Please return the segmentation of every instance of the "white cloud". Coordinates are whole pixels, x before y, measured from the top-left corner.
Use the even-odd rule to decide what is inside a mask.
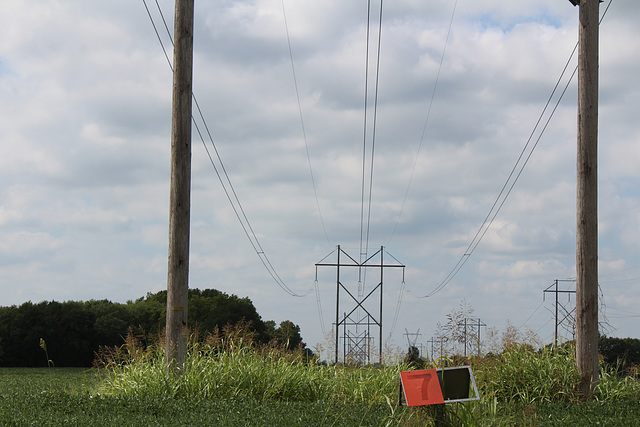
[[[575,168],[576,82],[572,84],[513,191],[481,243],[452,282],[432,298],[418,299],[440,284],[462,256],[489,211],[530,134],[577,40],[577,8],[554,0],[535,2],[459,2],[426,128],[425,122],[454,5],[406,0],[385,5],[377,121],[369,252],[383,245],[407,266],[407,294],[397,321],[396,342],[401,344],[404,326],[427,332],[464,297],[486,324],[501,326],[507,319],[521,324],[541,301],[541,292],[553,279],[571,277],[575,261]],[[3,305],[27,300],[107,298],[122,302],[165,287],[168,205],[171,74],[143,6],[123,0],[99,4],[83,2],[3,2],[0,12],[0,248],[15,257],[3,257],[0,274]],[[265,251],[283,279],[299,293],[309,289],[315,278],[314,264],[340,244],[355,256],[359,253],[364,112],[365,5],[340,1],[285,3],[306,137],[302,133],[281,2],[229,1],[196,3],[194,90],[238,196]],[[636,75],[640,57],[633,48],[640,5],[613,2],[601,28],[600,262],[605,275],[639,263],[636,247],[640,231],[637,112],[640,99]],[[292,300],[271,280],[240,226],[194,129],[192,192],[191,284],[201,288],[210,286],[251,298],[264,318],[299,322],[308,345],[322,340],[314,296]],[[324,270],[319,281],[326,330],[335,316],[335,274]],[[611,309],[640,297],[632,288],[614,281],[604,291]],[[394,316],[400,279],[390,274],[384,315],[386,334]],[[372,10],[370,89],[374,84],[377,10]],[[374,95],[369,96],[367,152],[370,157]],[[529,322],[538,329],[548,320],[542,309]],[[173,8],[171,2],[160,2],[171,29]],[[153,4],[151,10],[167,48],[168,40]],[[622,335],[634,334],[625,323],[612,321]],[[318,200],[311,184],[309,160],[312,165]],[[634,283],[633,269],[623,278]]]

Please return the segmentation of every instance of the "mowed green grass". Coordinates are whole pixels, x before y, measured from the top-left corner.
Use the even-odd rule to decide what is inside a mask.
[[[416,408],[396,407],[395,402],[370,404],[334,401],[296,402],[266,399],[238,398],[225,399],[217,398],[180,397],[103,396],[97,393],[106,376],[103,371],[72,368],[0,368],[0,426],[58,426],[63,425],[86,426],[137,426],[144,425],[167,426],[208,425],[241,426],[418,426],[433,425],[433,412],[431,407]],[[575,403],[546,401],[528,404],[500,402],[491,398],[482,401],[447,405],[445,417],[448,425],[463,426],[594,426],[640,426],[640,401],[629,399]]]
[[[97,397],[95,390],[105,376],[100,371],[74,368],[0,368],[0,426],[55,426],[66,425],[89,426],[104,426],[108,425],[129,426],[151,425],[158,426],[215,425],[234,426],[262,426],[333,425],[337,426],[360,425],[396,425],[402,417],[393,416],[389,405],[352,404],[336,402],[290,402],[274,400],[231,399],[177,398],[106,396]]]

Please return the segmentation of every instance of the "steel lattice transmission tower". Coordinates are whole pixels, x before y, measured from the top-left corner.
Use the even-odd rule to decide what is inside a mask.
[[[316,268],[321,267],[336,267],[336,297],[335,332],[335,364],[339,361],[341,331],[342,327],[343,350],[342,354],[344,363],[366,364],[371,362],[371,353],[374,346],[374,338],[372,334],[372,329],[378,329],[379,334],[378,339],[379,363],[382,363],[383,335],[383,324],[382,320],[384,271],[389,268],[402,268],[404,282],[404,265],[391,256],[395,263],[384,263],[384,249],[382,245],[378,251],[362,262],[358,262],[338,245],[336,262],[331,263],[322,261],[316,264]],[[349,283],[349,274],[344,270],[356,270],[360,273],[371,269],[379,271],[379,281],[368,293],[364,294],[364,285],[357,280],[352,280],[359,283]],[[341,296],[353,307],[340,316]],[[380,296],[377,305],[374,299],[376,295]],[[362,274],[358,274],[358,278],[362,278]]]

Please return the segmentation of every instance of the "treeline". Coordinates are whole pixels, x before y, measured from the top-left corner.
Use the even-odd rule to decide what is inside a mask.
[[[623,338],[609,337],[602,335],[599,339],[598,348],[599,354],[603,357],[604,361],[617,367],[619,371],[636,376],[640,376],[640,339],[634,338]]]
[[[165,326],[166,304],[167,291],[160,291],[126,303],[115,303],[108,300],[72,301],[61,302],[49,301],[37,303],[27,302],[19,306],[0,307],[0,366],[23,367],[47,366],[50,362],[59,367],[90,367],[100,346],[120,346],[131,327],[136,333],[152,336],[162,332]],[[274,321],[263,321],[250,299],[227,294],[214,289],[189,289],[188,323],[190,328],[198,328],[201,334],[243,321],[247,322],[260,341],[265,343],[275,339],[281,344],[290,348],[304,346],[300,333],[300,328],[291,321],[282,321],[278,327]]]

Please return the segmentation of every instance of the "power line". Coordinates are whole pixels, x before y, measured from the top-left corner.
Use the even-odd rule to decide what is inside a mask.
[[[222,171],[222,176],[206,143],[204,136],[197,123],[196,119],[192,114],[192,120],[194,125],[216,174],[233,209],[235,214],[252,246],[266,270],[279,287],[291,296],[298,297],[304,297],[313,292],[313,286],[303,294],[298,294],[289,288],[276,271],[261,245],[252,227],[236,193],[214,141],[201,109],[193,92],[192,97],[208,138],[212,146],[219,164]],[[173,67],[160,36],[153,18],[148,8],[145,0],[143,0],[144,5],[167,60],[172,71]],[[160,6],[156,0],[157,7],[169,37],[173,46],[173,40]]]
[[[324,320],[322,312],[321,300],[320,295],[318,283],[317,278],[314,282],[316,297],[317,308],[322,332],[322,336],[325,337],[326,333],[324,325]]]
[[[528,154],[514,178],[514,174],[518,167],[553,97],[575,51],[575,48],[568,61],[541,114],[522,151],[492,206],[475,235],[458,261],[446,276],[435,289],[428,294],[417,298],[425,298],[433,296],[450,283],[464,265],[475,250],[482,239],[490,227],[509,196],[540,140],[556,110],[575,74],[577,67],[572,74],[548,118],[535,143]]]
[[[417,165],[422,145],[425,137],[428,124],[441,72],[453,23],[457,6],[457,0],[456,0],[453,9],[440,61],[427,111],[418,148],[408,183],[397,219],[389,239],[389,243],[393,238],[403,212],[415,172]]]
[[[555,105],[533,145],[520,167],[519,166],[541,122],[543,117],[553,98],[562,80],[577,49],[578,45],[577,42],[572,52],[533,129],[528,139],[490,210],[468,246],[458,261],[443,280],[428,294],[421,296],[417,296],[417,298],[425,298],[433,296],[449,284],[468,260],[477,247],[499,213],[531,157],[547,128],[577,71],[578,67],[576,66],[568,80]],[[600,23],[606,14],[612,1],[610,0],[608,5],[603,14]],[[517,174],[513,175],[517,169]]]
[[[516,328],[519,330],[526,325],[529,320],[533,317],[542,306],[543,305],[545,301],[543,300],[540,304],[526,320],[518,327]]]
[[[374,103],[373,124],[371,150],[371,158],[369,184],[369,192],[368,209],[366,233],[365,253],[368,253],[368,247],[370,234],[371,214],[373,182],[374,168],[374,160],[376,136],[377,124],[378,105],[379,85],[380,71],[381,49],[382,24],[383,12],[383,1],[381,0],[380,3],[380,10],[378,26],[379,27],[378,36],[378,41],[376,67],[375,89],[374,96]]]
[[[332,244],[328,236],[324,222],[321,209],[316,185],[312,167],[311,160],[305,127],[297,80],[291,44],[285,8],[284,0],[281,0],[282,5],[283,15],[287,39],[289,55],[291,64],[292,73],[296,96],[301,126],[306,152],[310,174],[318,211],[322,227],[327,243]]]
[[[365,67],[364,119],[363,122],[363,146],[361,200],[360,231],[360,260],[367,257],[370,232],[372,197],[376,132],[379,86],[381,47],[382,26],[383,12],[383,0],[380,0],[380,4],[378,26],[377,51],[375,77],[373,115],[369,180],[366,228],[364,217],[365,204],[366,170],[367,136],[368,125],[367,122],[368,115],[369,73],[370,27],[371,15],[371,1],[369,0],[367,6],[366,44]]]
[[[393,334],[395,330],[403,298],[405,287],[405,283],[404,278],[403,278],[399,292],[396,307],[394,314],[394,316],[391,328],[388,335],[388,340],[391,340],[390,339]]]
[[[445,287],[457,274],[467,261],[478,245],[488,230],[510,194],[541,139],[557,109],[577,71],[578,67],[576,66],[572,73],[542,129],[534,144],[529,152],[509,186],[509,184],[531,141],[546,111],[549,106],[554,95],[560,84],[577,49],[578,45],[577,42],[558,80],[525,145],[500,192],[483,222],[465,251],[451,271],[440,283],[435,289],[428,294],[416,298],[425,298],[433,296]],[[600,20],[601,23],[611,4],[612,0],[610,0]],[[509,188],[503,198],[502,196],[508,186]]]
[[[367,0],[367,7],[366,37],[365,58],[365,71],[364,94],[364,103],[363,130],[362,153],[362,168],[361,191],[360,231],[360,244],[359,251],[360,261],[362,261],[363,251],[363,237],[364,215],[365,183],[366,157],[366,141],[368,112],[368,99],[369,59],[370,25],[371,0]],[[359,272],[359,283],[362,279]]]

